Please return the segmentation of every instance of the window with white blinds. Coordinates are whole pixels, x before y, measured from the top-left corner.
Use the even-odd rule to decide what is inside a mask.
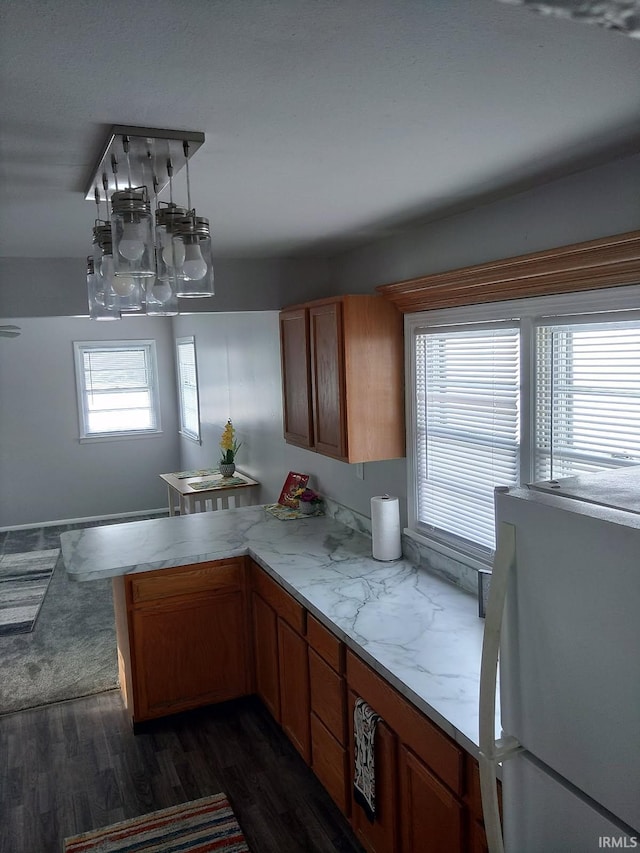
[[[595,322],[593,317],[586,317],[579,320],[537,324],[536,341],[535,413],[534,426],[534,480],[552,479],[631,464],[640,464],[640,321]]]
[[[634,286],[580,294],[569,294],[422,312],[407,317],[410,376],[408,461],[409,503],[409,534],[435,549],[475,566],[489,563],[494,545],[494,486],[518,485],[640,463],[640,287]]]
[[[197,368],[195,342],[194,336],[176,339],[176,352],[178,391],[180,415],[180,432],[185,436],[200,443],[200,425]]]
[[[510,485],[519,482],[519,328],[513,324],[484,324],[480,326],[438,327],[417,332],[415,339],[416,415],[417,512],[416,519],[418,526],[439,536],[469,541],[486,549],[494,548],[493,490],[496,485]]]
[[[74,342],[74,350],[81,439],[110,437],[157,433],[160,429],[155,341],[118,341],[114,342]]]

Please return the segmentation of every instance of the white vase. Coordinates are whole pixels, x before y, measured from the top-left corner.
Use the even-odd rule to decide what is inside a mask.
[[[235,463],[227,463],[221,462],[219,465],[219,470],[223,477],[230,477],[234,474],[235,470]]]

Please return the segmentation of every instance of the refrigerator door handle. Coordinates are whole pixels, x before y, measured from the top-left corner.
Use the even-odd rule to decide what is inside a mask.
[[[483,812],[489,853],[504,853],[498,798],[496,773],[497,765],[520,751],[521,746],[514,737],[504,737],[497,741],[495,737],[495,720],[498,664],[500,641],[506,593],[510,572],[515,562],[515,526],[501,521],[497,532],[497,545],[492,572],[489,598],[486,611],[480,676],[479,729],[479,767]]]

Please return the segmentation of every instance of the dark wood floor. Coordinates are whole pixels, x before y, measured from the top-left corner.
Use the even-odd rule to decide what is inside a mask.
[[[199,710],[148,723],[135,736],[125,714],[118,691],[15,713],[0,718],[0,853],[61,853],[64,837],[222,791],[226,792],[253,853],[312,853],[328,851],[362,852],[345,819],[272,719],[257,700],[249,699]]]

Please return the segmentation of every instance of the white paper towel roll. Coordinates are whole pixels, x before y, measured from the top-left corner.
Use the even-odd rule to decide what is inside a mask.
[[[382,561],[396,560],[402,557],[399,509],[399,498],[387,495],[371,497],[372,557]]]

